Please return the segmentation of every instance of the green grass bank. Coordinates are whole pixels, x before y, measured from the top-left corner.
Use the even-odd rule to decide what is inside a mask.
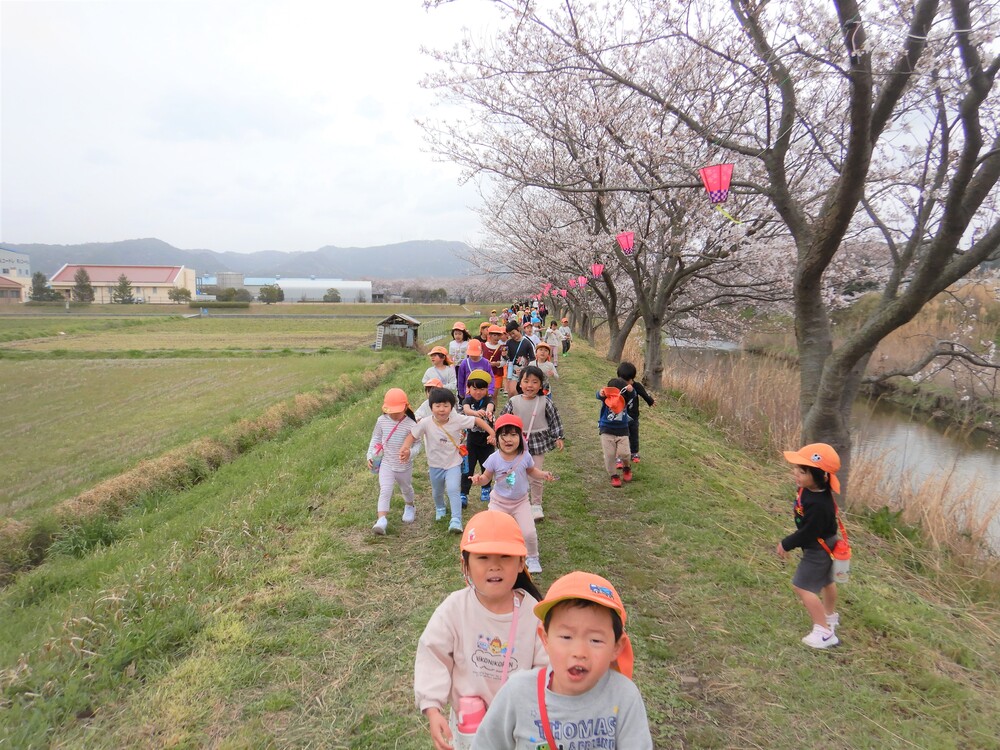
[[[0,747],[427,748],[426,729],[411,702],[414,645],[431,612],[447,593],[461,586],[456,539],[434,523],[425,470],[415,471],[419,519],[404,529],[396,496],[387,537],[371,536],[377,488],[362,459],[385,387],[411,387],[425,367],[422,361],[405,365],[369,393],[331,405],[325,416],[255,447],[188,490],[152,495],[115,521],[107,542],[78,555],[59,553],[0,592]],[[763,465],[705,426],[699,414],[666,396],[642,417],[642,461],[632,484],[612,490],[601,466],[594,393],[613,373],[613,367],[579,345],[563,366],[555,397],[567,429],[567,449],[546,464],[563,478],[546,487],[546,520],[539,526],[544,589],[564,571],[589,568],[614,580],[627,605],[637,671],[658,748],[850,747],[1000,748],[1000,617],[996,604],[974,601],[958,586],[929,585],[909,551],[868,532],[853,515],[847,518],[855,548],[853,582],[841,588],[842,646],[818,653],[798,643],[809,623],[788,587],[792,570],[773,555],[774,542],[790,530],[792,487],[779,463]]]

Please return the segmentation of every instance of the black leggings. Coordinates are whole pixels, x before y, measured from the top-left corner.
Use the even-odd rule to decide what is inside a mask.
[[[487,437],[486,433],[474,433],[470,432],[467,441],[468,454],[466,466],[468,470],[463,472],[461,482],[461,494],[468,495],[472,487],[471,478],[477,464],[483,467],[487,458],[495,451],[495,447],[486,442]]]

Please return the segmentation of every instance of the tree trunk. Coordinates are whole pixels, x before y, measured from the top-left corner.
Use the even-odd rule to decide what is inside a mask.
[[[646,387],[655,390],[661,390],[662,384],[664,367],[663,362],[663,332],[657,317],[655,325],[647,325],[645,331],[645,345],[643,382]]]
[[[620,325],[616,325],[616,330],[615,334],[611,336],[609,347],[606,358],[612,362],[619,363],[622,358],[625,345],[638,319],[637,313],[633,312],[624,319]]]

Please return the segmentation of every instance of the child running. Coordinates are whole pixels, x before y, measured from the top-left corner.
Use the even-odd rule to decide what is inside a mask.
[[[418,422],[431,415],[431,410],[429,400],[430,393],[435,388],[440,388],[444,386],[440,379],[433,378],[424,382],[424,386],[426,398],[415,411],[415,420]]]
[[[412,459],[405,461],[400,460],[399,451],[406,438],[416,425],[415,416],[409,405],[407,395],[401,388],[391,388],[385,395],[382,409],[383,413],[376,422],[367,453],[367,462],[369,469],[378,474],[380,489],[377,507],[377,520],[371,530],[377,535],[386,535],[390,502],[395,486],[399,485],[405,504],[402,519],[403,523],[413,523],[415,519],[414,492],[412,485]],[[418,445],[414,455],[420,450]]]
[[[445,388],[450,389],[453,393],[457,392],[457,381],[454,367],[446,349],[441,346],[436,346],[429,351],[428,355],[431,361],[431,365],[425,372],[421,381],[425,384],[430,380],[435,378],[440,380]]]
[[[622,394],[625,399],[627,411],[630,419],[629,424],[629,446],[631,462],[637,465],[640,461],[639,446],[639,396],[651,407],[655,406],[655,401],[648,393],[642,384],[635,381],[637,370],[634,364],[624,361],[619,364],[616,375],[627,383]]]
[[[459,706],[479,703],[487,708],[510,675],[548,664],[533,611],[541,596],[524,568],[526,549],[520,529],[512,517],[504,513],[488,510],[474,515],[470,520],[461,540],[461,569],[468,587],[450,594],[435,610],[418,642],[414,668],[414,689],[416,706],[428,719],[434,750],[451,750],[456,739]],[[449,703],[451,707],[449,716],[443,712]]]
[[[457,367],[466,356],[467,346],[471,336],[467,328],[464,323],[460,321],[456,321],[451,329],[452,340],[449,344],[449,355],[454,364],[457,374]]]
[[[518,673],[500,690],[474,738],[473,750],[520,750],[528,748],[604,748],[622,750],[652,750],[653,745],[643,699],[632,679],[633,654],[628,635],[624,631],[626,611],[612,583],[594,574],[577,571],[557,579],[533,612],[543,623],[543,637],[551,667]]]
[[[516,520],[524,538],[527,551],[526,565],[529,573],[542,573],[540,562],[537,533],[530,503],[529,476],[542,480],[554,481],[555,475],[536,468],[532,457],[526,450],[523,435],[523,422],[514,414],[506,414],[498,419],[495,426],[497,438],[497,450],[485,461],[483,473],[471,477],[472,484],[488,485],[495,477],[497,481],[490,496],[489,509],[507,513]]]
[[[489,362],[483,356],[483,343],[476,339],[468,341],[467,350],[467,355],[456,368],[458,396],[460,401],[467,396],[467,383],[473,372],[478,370],[486,373],[490,382],[488,392],[492,399],[494,391],[492,369]]]
[[[596,397],[601,403],[598,427],[606,470],[609,474],[612,487],[621,488],[623,480],[629,483],[632,479],[632,471],[629,459],[629,417],[621,390],[628,384],[620,378],[613,378],[608,381],[608,386],[598,391]],[[619,466],[623,474],[619,476]]]
[[[833,579],[831,555],[823,548],[821,541],[831,548],[835,545],[837,530],[837,507],[833,495],[840,492],[840,484],[835,474],[841,464],[838,453],[826,443],[808,444],[796,452],[787,451],[783,454],[786,460],[793,465],[793,477],[799,489],[793,511],[796,531],[777,543],[776,552],[781,559],[786,559],[788,551],[800,547],[803,554],[792,579],[792,587],[809,614],[813,624],[811,632],[801,639],[804,644],[813,648],[822,649],[837,645],[839,641],[835,631],[839,623],[839,615],[836,611],[837,589]]]
[[[569,318],[562,318],[561,325],[558,330],[562,340],[562,355],[567,357],[572,341],[572,332],[569,326]]]
[[[524,432],[527,442],[527,447],[537,469],[542,470],[546,453],[556,448],[561,451],[564,447],[564,431],[557,409],[551,400],[540,396],[545,374],[536,366],[530,365],[524,368],[517,383],[517,394],[508,401],[503,410],[503,414],[514,414],[520,418],[525,427]],[[542,520],[544,516],[542,505],[543,489],[542,479],[535,475],[530,481],[531,508],[534,521]]]
[[[495,406],[488,389],[492,382],[492,374],[474,369],[467,383],[468,393],[459,406],[461,413],[482,418],[489,422],[493,421]],[[477,465],[484,467],[487,459],[493,454],[495,448],[487,442],[487,434],[476,426],[467,432],[466,442],[467,454],[463,463],[461,492],[464,505],[467,501],[473,484],[472,477]],[[480,497],[483,502],[488,502],[490,493],[488,481],[481,491]]]
[[[541,342],[536,347],[536,365],[544,374],[542,393],[551,399],[551,387],[552,381],[559,378],[558,371],[555,364],[550,358],[553,352],[549,344],[545,342]]]
[[[468,450],[461,443],[461,431],[476,425],[488,433],[488,442],[495,444],[495,433],[489,423],[482,418],[462,415],[454,413],[456,398],[453,392],[445,388],[433,388],[428,399],[431,409],[431,416],[418,422],[405,439],[399,453],[400,462],[409,462],[412,444],[419,438],[425,437],[425,447],[436,512],[435,520],[441,520],[446,517],[448,510],[445,504],[445,491],[450,501],[451,519],[448,532],[462,534],[462,504],[460,490],[463,458]]]

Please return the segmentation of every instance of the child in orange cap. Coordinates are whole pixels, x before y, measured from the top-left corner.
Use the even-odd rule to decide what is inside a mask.
[[[443,346],[435,346],[427,353],[431,361],[431,365],[424,373],[422,381],[425,385],[430,380],[436,378],[440,380],[444,387],[457,394],[457,383],[455,370],[447,351]]]
[[[461,570],[468,586],[451,594],[435,610],[418,642],[414,670],[414,690],[417,708],[428,717],[434,749],[443,750],[458,746],[459,707],[481,702],[487,709],[509,676],[548,663],[533,608],[542,597],[524,568],[526,552],[524,541],[517,523],[508,514],[487,510],[472,516],[467,525],[461,541]],[[450,718],[443,708],[451,704]]]
[[[598,427],[606,470],[609,474],[612,487],[621,488],[623,479],[626,483],[632,480],[632,472],[630,460],[629,431],[630,420],[622,390],[629,384],[621,378],[613,378],[608,381],[608,386],[598,391],[596,397],[601,403]],[[622,476],[618,472],[619,465],[622,469]]]
[[[382,409],[383,414],[377,419],[367,452],[367,462],[369,469],[378,475],[380,488],[377,509],[377,520],[371,530],[377,535],[385,535],[387,528],[390,502],[395,486],[399,485],[405,504],[402,519],[403,523],[413,523],[415,518],[414,491],[412,485],[412,454],[408,460],[401,461],[399,455],[400,449],[416,424],[415,416],[410,407],[406,393],[402,389],[393,388],[386,391]]]
[[[483,472],[470,477],[471,484],[488,485],[495,476],[496,482],[489,498],[489,509],[505,512],[515,518],[524,537],[527,549],[527,568],[530,573],[541,573],[537,532],[530,502],[530,486],[528,476],[553,482],[555,475],[536,467],[533,459],[527,450],[523,433],[523,421],[513,414],[505,414],[498,419],[495,424],[497,450],[488,457],[483,464]]]
[[[643,699],[632,680],[633,652],[624,628],[627,613],[612,583],[595,574],[577,571],[554,581],[545,598],[535,608],[535,616],[544,623],[539,630],[547,649],[550,667],[515,675],[498,694],[477,732],[473,750],[513,750],[522,748],[559,747],[617,748],[621,750],[651,750],[653,746]]]
[[[424,386],[426,398],[415,411],[415,418],[417,422],[431,415],[431,411],[429,401],[430,392],[435,388],[440,388],[444,386],[440,379],[435,377],[424,382]]]
[[[468,345],[471,335],[465,325],[462,321],[456,321],[451,330],[452,340],[449,344],[449,354],[456,368],[465,359]]]
[[[840,484],[835,474],[841,464],[838,454],[830,445],[820,443],[803,446],[798,452],[787,451],[783,454],[786,460],[793,465],[793,477],[798,487],[794,511],[796,531],[778,542],[776,552],[781,559],[786,559],[788,552],[797,547],[802,548],[802,555],[792,580],[792,586],[812,619],[813,630],[801,640],[812,648],[827,648],[839,644],[836,629],[839,624],[839,615],[836,611],[837,588],[833,578],[831,555],[822,547],[821,541],[830,548],[834,547],[838,528],[836,503],[832,494],[840,492]]]

